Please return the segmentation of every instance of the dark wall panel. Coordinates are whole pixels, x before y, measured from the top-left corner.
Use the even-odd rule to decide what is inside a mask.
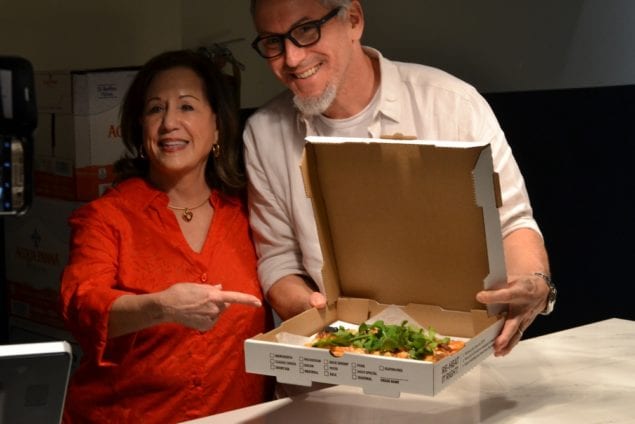
[[[532,336],[613,317],[635,320],[635,302],[629,294],[634,283],[635,246],[635,86],[485,94],[495,112],[524,174],[536,217],[543,231],[550,257],[553,275],[560,291],[556,311],[550,317],[539,317],[526,334]]]

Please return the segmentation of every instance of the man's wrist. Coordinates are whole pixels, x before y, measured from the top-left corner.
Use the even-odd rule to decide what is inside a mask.
[[[545,307],[540,313],[542,315],[548,315],[552,313],[555,306],[557,295],[557,290],[554,284],[550,275],[540,272],[534,272],[533,276],[534,275],[539,277],[543,279],[547,284],[549,290],[547,296]]]

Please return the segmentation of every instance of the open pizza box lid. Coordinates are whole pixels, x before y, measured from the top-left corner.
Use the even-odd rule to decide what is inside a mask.
[[[495,305],[488,310],[474,299],[478,291],[507,283],[498,210],[500,199],[497,175],[493,172],[491,148],[488,143],[468,142],[418,141],[308,137],[301,166],[307,195],[311,198],[324,259],[322,288],[329,303],[324,309],[311,309],[283,322],[273,330],[245,341],[245,364],[248,372],[275,376],[278,382],[309,386],[316,382],[357,386],[369,393],[395,397],[404,392],[434,396],[491,354],[493,342],[503,326],[502,305]],[[311,347],[305,340],[326,327],[341,322],[357,325],[388,313],[412,317],[412,324],[430,327],[447,336],[465,338],[465,347],[455,354],[433,362],[351,353],[335,358],[328,350]]]
[[[410,303],[439,306],[448,310],[466,311],[485,308],[475,300],[476,292],[506,282],[506,276],[498,209],[500,198],[497,176],[493,171],[491,149],[488,143],[462,142],[445,142],[308,137],[302,166],[307,194],[312,199],[324,260],[323,277],[324,291],[330,304],[341,297],[368,298],[385,304],[406,305]],[[501,310],[499,305],[490,311],[493,315]]]

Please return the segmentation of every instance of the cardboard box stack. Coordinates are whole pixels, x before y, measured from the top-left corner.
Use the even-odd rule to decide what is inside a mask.
[[[502,305],[496,305],[489,311],[474,299],[477,291],[506,283],[506,275],[498,210],[500,197],[489,145],[485,143],[371,140],[309,137],[302,166],[307,194],[312,200],[324,259],[323,278],[328,305],[324,310],[312,309],[284,322],[274,330],[245,341],[246,371],[275,376],[279,382],[308,386],[315,382],[359,386],[367,393],[397,397],[403,392],[434,396],[491,354],[493,341],[503,326]],[[436,362],[350,353],[334,358],[327,349],[308,347],[303,343],[281,341],[280,336],[294,335],[303,340],[338,320],[358,325],[385,311],[396,308],[424,328],[433,327],[440,335],[468,339],[462,351]]]
[[[69,200],[89,201],[99,196],[113,181],[113,164],[125,151],[121,138],[119,123],[120,106],[124,96],[137,71],[130,68],[108,70],[80,71],[36,72],[35,80],[38,109],[38,127],[35,134],[35,194]]]
[[[70,231],[67,221],[69,214],[82,203],[42,197],[35,197],[31,208],[26,215],[19,217],[5,217],[5,256],[6,280],[9,291],[10,314],[34,321],[49,326],[63,328],[58,312],[59,287],[61,274],[68,260]]]
[[[71,342],[76,360],[82,355],[71,335],[64,328],[59,312],[59,289],[61,273],[68,260],[70,231],[67,221],[72,211],[83,203],[97,198],[113,181],[113,163],[124,153],[119,124],[121,102],[137,71],[133,67],[89,71],[35,72],[36,101],[38,109],[38,127],[35,132],[34,197],[32,206],[25,216],[5,219],[5,236],[4,245],[9,311],[9,340],[14,343],[56,340],[62,339]]]
[[[22,217],[5,217],[4,226],[5,281],[8,293],[9,315],[9,342],[16,343],[57,340],[62,339],[71,342],[75,351],[79,349],[72,337],[64,328],[59,312],[59,290],[61,273],[68,260],[70,235],[70,230],[67,220],[73,210],[83,203],[35,196],[31,209]],[[22,337],[27,334],[29,338]]]

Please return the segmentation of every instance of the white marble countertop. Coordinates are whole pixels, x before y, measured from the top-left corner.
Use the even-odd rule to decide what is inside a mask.
[[[332,424],[415,423],[551,423],[564,424],[635,423],[635,321],[610,319],[595,323],[522,341],[508,356],[501,358],[490,357],[434,398],[404,394],[398,399],[363,394],[358,387],[334,386],[226,413],[190,421],[191,424],[242,423],[249,424],[272,423]]]

